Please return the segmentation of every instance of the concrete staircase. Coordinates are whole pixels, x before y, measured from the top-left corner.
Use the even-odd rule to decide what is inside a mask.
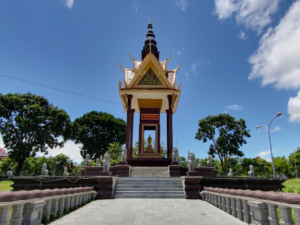
[[[180,178],[174,178],[169,176],[168,169],[167,167],[131,167],[131,177],[119,177],[114,192],[114,198],[184,198],[183,188],[181,183]]]

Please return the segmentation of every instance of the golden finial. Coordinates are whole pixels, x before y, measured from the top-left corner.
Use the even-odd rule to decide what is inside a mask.
[[[167,63],[171,58],[171,52],[169,58],[166,59]]]

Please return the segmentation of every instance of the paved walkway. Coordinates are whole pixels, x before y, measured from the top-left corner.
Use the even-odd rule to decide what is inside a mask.
[[[58,220],[54,221],[51,225],[66,225],[70,224],[91,225],[95,224],[108,225],[178,225],[188,225],[192,224],[215,225],[223,225],[227,224],[234,225],[245,224],[234,217],[229,215],[223,211],[203,201],[199,200],[173,199],[113,199],[111,200],[100,200],[94,201],[83,207],[65,216]]]

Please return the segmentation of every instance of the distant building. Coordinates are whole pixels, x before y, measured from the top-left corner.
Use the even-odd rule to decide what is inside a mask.
[[[4,148],[0,148],[0,161],[3,159],[8,157],[8,155]]]

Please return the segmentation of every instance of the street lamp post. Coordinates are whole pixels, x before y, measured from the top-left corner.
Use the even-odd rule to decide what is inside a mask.
[[[273,177],[276,178],[276,174],[274,161],[273,157],[272,148],[271,142],[270,129],[271,123],[274,122],[272,121],[283,114],[280,112],[278,112],[275,117],[271,120],[268,127],[265,125],[260,125],[256,126],[257,129],[261,127],[262,126],[266,128],[268,132],[269,139],[270,151],[272,163],[273,171]]]

